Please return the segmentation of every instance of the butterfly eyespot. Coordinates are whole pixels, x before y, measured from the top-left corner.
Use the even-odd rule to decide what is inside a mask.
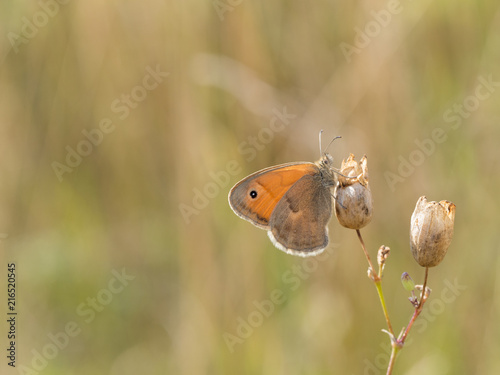
[[[255,190],[251,190],[249,194],[252,199],[255,199],[257,196],[258,195],[256,191]]]

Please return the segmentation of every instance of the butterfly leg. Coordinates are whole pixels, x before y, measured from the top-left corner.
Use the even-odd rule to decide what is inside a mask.
[[[334,200],[338,203],[339,203],[339,204],[342,208],[347,209],[340,201],[338,201],[337,197],[333,194],[331,194]]]

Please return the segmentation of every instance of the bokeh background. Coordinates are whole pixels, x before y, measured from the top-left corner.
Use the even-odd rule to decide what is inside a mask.
[[[44,374],[383,374],[388,358],[388,338],[382,331],[385,323],[373,285],[366,276],[367,265],[354,232],[339,226],[334,217],[330,223],[331,245],[320,259],[306,260],[276,251],[263,231],[236,217],[226,202],[230,187],[249,173],[277,163],[319,159],[318,132],[324,128],[323,144],[340,134],[330,149],[337,166],[350,154],[367,155],[375,207],[373,222],[362,232],[372,257],[383,243],[392,249],[384,277],[384,288],[394,328],[399,332],[413,312],[399,278],[405,270],[420,284],[424,273],[411,256],[408,243],[409,218],[419,196],[456,203],[455,238],[443,263],[430,271],[431,300],[395,365],[397,374],[494,374],[500,372],[500,277],[498,199],[500,150],[500,4],[496,1],[252,1],[240,0],[178,1],[43,1],[37,2],[1,2],[0,46],[0,193],[2,349],[7,347],[6,264],[16,262],[18,315],[17,364]],[[269,132],[274,117],[285,108],[290,117],[283,130]],[[104,123],[107,131],[89,148],[84,133],[98,129]],[[258,304],[280,295],[267,317],[258,312]],[[117,293],[114,278],[123,271],[133,279]],[[62,334],[72,321],[79,333],[65,341]],[[1,374],[18,373],[2,359]],[[440,144],[430,140],[438,128],[445,139]],[[86,154],[67,159],[68,149]],[[418,142],[427,145],[427,155],[419,151]],[[50,337],[60,337],[58,349]]]

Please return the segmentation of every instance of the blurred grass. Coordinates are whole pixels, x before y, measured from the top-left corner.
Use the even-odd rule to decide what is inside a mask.
[[[412,259],[408,246],[409,217],[419,196],[453,201],[457,206],[455,237],[445,261],[430,273],[431,298],[438,299],[448,280],[468,287],[420,332],[410,332],[411,343],[399,357],[395,373],[458,374],[491,374],[500,371],[499,293],[498,214],[500,93],[496,90],[454,130],[443,119],[444,112],[474,93],[480,76],[500,82],[500,8],[497,1],[401,1],[401,10],[348,64],[339,44],[354,44],[355,27],[364,28],[387,2],[349,2],[243,1],[220,19],[212,2],[68,2],[16,52],[8,41],[9,32],[21,33],[24,17],[30,20],[41,10],[39,3],[2,3],[1,7],[0,132],[1,156],[0,232],[9,234],[1,243],[3,264],[15,261],[18,265],[19,339],[18,363],[29,367],[34,350],[41,351],[49,341],[47,334],[63,331],[67,322],[76,321],[82,330],[44,369],[49,374],[166,374],[366,374],[368,361],[375,364],[388,340],[380,331],[385,325],[374,288],[365,276],[366,264],[354,233],[339,227],[334,218],[330,224],[332,243],[326,258],[293,289],[285,276],[305,262],[275,250],[264,232],[237,218],[226,204],[229,186],[253,171],[282,162],[318,159],[317,133],[325,128],[324,139],[342,134],[330,150],[338,164],[351,152],[368,156],[375,211],[374,221],[362,232],[372,255],[382,243],[393,249],[383,282],[395,330],[406,324],[412,310],[398,279],[405,270],[419,283],[424,273]],[[103,118],[111,118],[116,128],[59,183],[51,166],[54,161],[64,163],[67,145],[75,149],[84,138],[81,131],[95,129]],[[429,138],[436,127],[445,129],[448,139],[391,192],[383,174],[397,171],[400,155],[407,160],[417,140]],[[224,332],[235,334],[240,317],[246,320],[258,301],[268,299],[275,288],[285,293],[285,301],[231,353],[223,340]],[[178,205],[192,205],[193,189],[203,190],[214,173],[224,170],[231,159],[242,169],[186,224]],[[87,324],[75,309],[107,287],[114,270],[124,269],[136,278]],[[170,73],[124,120],[119,119],[110,104],[140,85],[148,67]],[[297,117],[249,162],[237,148],[270,124],[274,110],[285,108]]]

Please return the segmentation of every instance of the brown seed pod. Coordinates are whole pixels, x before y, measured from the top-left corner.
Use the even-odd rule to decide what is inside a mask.
[[[411,217],[410,238],[410,245],[413,256],[417,263],[423,267],[433,267],[439,264],[445,256],[453,236],[455,212],[456,206],[452,202],[446,201],[437,202],[433,201],[429,202],[425,196],[421,196],[418,201]]]
[[[338,184],[335,193],[335,211],[337,219],[342,226],[352,229],[359,229],[367,225],[371,220],[373,212],[373,204],[372,195],[369,187],[368,180],[367,158],[364,156],[359,163],[353,159],[355,155],[351,154],[347,160],[343,160],[340,171],[341,175],[338,176]],[[343,176],[354,177],[348,178]]]

